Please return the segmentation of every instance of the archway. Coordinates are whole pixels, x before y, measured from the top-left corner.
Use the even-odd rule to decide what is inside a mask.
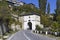
[[[32,30],[32,23],[30,21],[28,22],[29,30]]]

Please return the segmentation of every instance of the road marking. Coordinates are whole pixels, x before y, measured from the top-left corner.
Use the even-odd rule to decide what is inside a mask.
[[[23,31],[24,36],[29,40],[32,40],[26,35]]]

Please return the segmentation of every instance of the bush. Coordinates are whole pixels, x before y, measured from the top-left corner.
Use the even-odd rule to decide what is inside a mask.
[[[36,25],[36,30],[40,31],[41,29],[39,25]]]
[[[51,30],[54,32],[60,32],[60,26],[58,22],[53,22],[51,26]]]

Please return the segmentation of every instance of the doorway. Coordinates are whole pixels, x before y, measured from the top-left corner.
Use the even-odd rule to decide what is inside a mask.
[[[30,21],[28,22],[29,30],[32,30],[32,23]]]

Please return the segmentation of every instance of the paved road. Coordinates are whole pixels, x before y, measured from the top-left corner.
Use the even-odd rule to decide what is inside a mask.
[[[29,29],[29,31],[25,30],[17,32],[14,36],[9,39],[6,40],[55,40],[55,39],[44,36],[40,35],[33,34]]]

